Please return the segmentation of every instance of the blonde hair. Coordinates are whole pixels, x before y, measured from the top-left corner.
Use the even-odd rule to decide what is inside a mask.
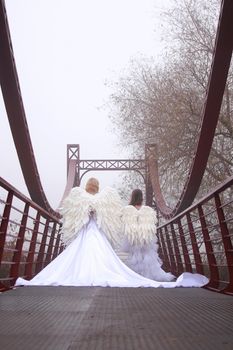
[[[99,181],[95,178],[89,178],[86,184],[85,189],[88,193],[93,194],[95,194],[99,192]]]

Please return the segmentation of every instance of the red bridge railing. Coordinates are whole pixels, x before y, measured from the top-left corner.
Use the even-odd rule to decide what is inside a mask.
[[[177,276],[184,271],[201,273],[209,277],[211,282],[205,287],[211,290],[233,295],[233,201],[232,197],[233,177],[229,179],[210,194],[173,219],[158,228],[158,235],[160,246],[160,255],[163,261],[163,267]],[[0,177],[0,216],[1,220],[0,229],[0,291],[13,286],[18,276],[30,279],[60,253],[63,249],[60,232],[60,222],[54,217],[27,198]]]
[[[224,183],[204,198],[165,224],[158,227],[158,235],[161,253],[160,255],[163,261],[165,270],[173,272],[173,274],[178,275],[184,271],[201,273],[209,277],[210,281],[206,288],[220,292],[233,295],[233,195],[233,176]]]
[[[60,223],[57,217],[53,216],[26,197],[0,177],[0,267],[0,290],[4,290],[13,286],[17,277],[21,276],[29,280],[44,267],[62,251],[63,247],[60,232]]]

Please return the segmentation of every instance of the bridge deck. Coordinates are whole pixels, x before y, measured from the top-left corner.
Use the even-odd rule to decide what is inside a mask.
[[[0,350],[43,349],[50,350],[85,350],[130,349],[162,350],[185,349],[212,350],[219,349],[224,350],[233,349],[233,297],[219,294],[202,289],[194,288],[159,289],[145,288],[112,288],[90,287],[22,287],[0,295],[0,312],[1,316],[0,331]]]

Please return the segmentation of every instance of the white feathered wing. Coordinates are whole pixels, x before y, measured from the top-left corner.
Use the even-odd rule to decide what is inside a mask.
[[[62,208],[59,209],[63,217],[63,223],[62,230],[64,243],[68,244],[76,237],[83,226],[89,222],[91,212],[96,219],[97,226],[102,229],[108,238],[113,244],[119,241],[119,238],[121,230],[121,222],[120,218],[122,206],[121,200],[116,190],[112,188],[107,187],[99,193],[93,195],[88,193],[83,189],[79,187],[74,187],[63,202]]]
[[[63,222],[62,229],[63,239],[66,244],[68,244],[75,238],[82,227],[89,221],[89,217],[92,206],[92,198],[93,196],[88,193],[83,189],[79,187],[74,187],[70,192],[63,202],[61,207],[59,211],[63,217]]]
[[[133,205],[129,205],[124,207],[122,211],[122,215],[123,231],[124,235],[127,239],[130,245],[140,245],[147,244],[153,241],[154,243],[157,239],[156,234],[156,227],[157,221],[156,212],[151,208],[147,206],[143,206],[139,209],[136,209]]]
[[[121,239],[122,228],[121,217],[121,211],[123,206],[121,199],[119,195],[115,189],[110,187],[107,187],[99,193],[95,195],[95,205],[94,205],[96,213],[97,223],[98,227],[101,228],[113,245],[117,245]]]

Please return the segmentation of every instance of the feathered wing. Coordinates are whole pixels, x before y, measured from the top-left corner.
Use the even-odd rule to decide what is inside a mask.
[[[139,242],[144,242],[148,243],[152,241],[157,241],[156,232],[157,231],[156,227],[157,221],[157,216],[155,211],[150,207],[146,206],[142,206],[138,212],[138,238]]]
[[[93,196],[89,194],[83,189],[79,187],[74,187],[70,192],[63,202],[61,207],[60,212],[63,217],[63,223],[62,227],[63,239],[66,244],[69,244],[77,235],[82,227],[88,222],[89,218],[90,211],[92,210],[93,204]]]
[[[131,205],[128,205],[122,209],[122,216],[121,216],[123,228],[123,233],[125,237],[130,245],[134,245],[136,243],[138,234],[138,211],[135,207]]]
[[[123,210],[122,218],[124,235],[127,237],[129,244],[134,245],[140,245],[147,244],[151,242],[156,240],[156,229],[157,219],[155,211],[151,208],[147,206],[142,206],[139,210],[131,205],[127,205]]]
[[[121,211],[123,206],[121,199],[119,195],[115,189],[110,187],[107,187],[99,193],[94,196],[94,208],[96,212],[97,224],[99,228],[101,228],[113,245],[118,244],[121,238],[122,227],[121,224]]]

